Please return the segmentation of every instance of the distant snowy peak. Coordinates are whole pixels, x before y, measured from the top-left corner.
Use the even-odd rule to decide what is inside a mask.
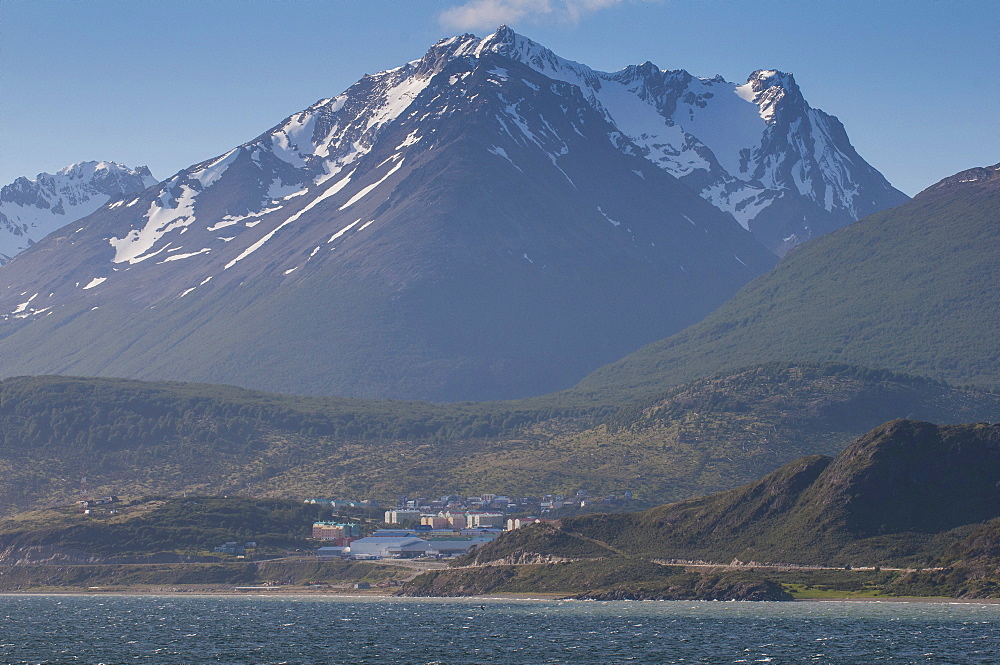
[[[144,189],[156,182],[148,168],[144,166],[133,169],[119,163],[102,161],[77,162],[58,170],[55,174],[41,173],[32,180],[22,176],[0,190],[0,202],[42,209],[57,208],[61,202],[64,207],[75,207],[86,201],[103,196],[119,196]]]
[[[0,265],[15,255],[54,230],[92,213],[108,202],[140,192],[157,182],[145,165],[134,169],[118,163],[102,161],[89,161],[72,164],[61,169],[54,174],[40,173],[33,180],[22,177],[0,189]]]
[[[792,74],[771,69],[754,71],[741,86],[718,77],[698,78],[683,70],[661,70],[649,61],[613,73],[601,72],[565,58],[502,25],[494,34],[482,39],[465,35],[444,40],[435,46],[440,51],[450,50],[453,58],[477,59],[491,53],[527,65],[544,76],[578,86],[590,104],[599,110],[630,140],[622,150],[638,149],[647,159],[692,187],[711,203],[733,217],[773,251],[781,253],[800,242],[907,199],[856,153],[839,121],[807,104]]]

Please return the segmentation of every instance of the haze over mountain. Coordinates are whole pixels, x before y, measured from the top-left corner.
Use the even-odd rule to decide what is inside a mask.
[[[157,182],[145,165],[134,169],[114,162],[91,161],[76,163],[59,170],[55,174],[39,173],[34,180],[22,177],[0,189],[0,266],[12,257],[51,232],[92,213],[108,202],[138,193]]]
[[[842,362],[929,376],[954,383],[994,388],[1000,385],[1000,193],[1000,164],[989,167],[969,169],[935,184],[901,206],[874,215],[794,250],[771,272],[755,280],[702,322],[595,372],[573,389],[577,396],[608,402],[650,394],[707,374],[767,361]]]
[[[137,197],[114,202],[14,259],[0,271],[0,374],[64,373],[223,382],[276,391],[442,400],[506,398],[542,393],[570,385],[594,368],[702,319],[746,282],[772,267],[775,258],[746,229],[775,251],[905,198],[857,156],[836,119],[808,107],[790,75],[761,70],[742,86],[643,64],[609,75],[563,59],[503,26],[491,37],[458,36],[438,43],[420,60],[362,79],[343,94],[316,103],[248,143],[184,170]]]

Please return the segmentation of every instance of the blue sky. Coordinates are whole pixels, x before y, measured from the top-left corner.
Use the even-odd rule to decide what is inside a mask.
[[[608,72],[651,59],[657,66],[742,82],[754,69],[773,68],[793,72],[809,104],[841,118],[858,152],[909,195],[958,170],[1000,162],[1000,3],[993,0],[797,0],[473,0],[469,1],[387,0],[3,0],[0,4],[0,184],[83,160],[102,159],[149,166],[159,179],[248,140],[316,100],[339,93],[363,75],[419,58],[437,39],[463,32],[487,35],[500,20],[565,57]]]

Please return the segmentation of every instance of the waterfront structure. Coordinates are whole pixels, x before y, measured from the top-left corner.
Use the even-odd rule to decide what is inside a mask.
[[[350,546],[350,553],[352,558],[413,558],[425,555],[430,546],[427,541],[412,535],[402,535],[382,536],[376,535],[353,541]]]

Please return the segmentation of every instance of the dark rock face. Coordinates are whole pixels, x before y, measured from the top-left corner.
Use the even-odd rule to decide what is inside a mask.
[[[750,601],[758,602],[771,601],[790,601],[794,598],[777,582],[751,574],[743,573],[710,574],[679,576],[679,580],[673,584],[659,586],[641,582],[623,585],[613,589],[589,591],[572,596],[574,599],[587,600],[687,600]]]
[[[827,469],[817,487],[802,499],[815,501],[819,513],[843,512],[841,527],[860,537],[908,531],[931,533],[1000,517],[1000,427],[987,425],[943,427],[917,421],[895,421],[873,431],[853,444]]]

